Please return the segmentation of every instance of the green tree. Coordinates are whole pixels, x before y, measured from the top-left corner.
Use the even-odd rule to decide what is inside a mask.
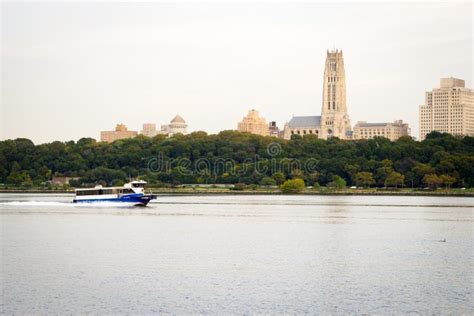
[[[283,193],[298,193],[304,190],[305,186],[304,180],[299,178],[295,178],[297,179],[291,179],[284,182],[280,187]]]
[[[224,131],[214,135],[199,132],[167,138],[163,134],[152,138],[139,136],[135,138],[119,140],[110,144],[85,138],[78,141],[54,142],[36,145],[28,139],[0,140],[0,183],[29,186],[32,178],[35,185],[44,185],[52,174],[79,177],[78,185],[91,185],[103,179],[109,185],[128,181],[130,177],[146,176],[150,183],[165,185],[176,183],[245,183],[249,185],[260,183],[268,170],[272,170],[273,164],[265,159],[271,158],[267,151],[268,143],[275,141],[270,138],[236,131]],[[282,173],[274,173],[272,177],[278,185],[283,184],[287,177],[302,178],[308,186],[317,184],[335,186],[337,181],[333,181],[333,175],[360,185],[372,185],[359,179],[358,184],[356,174],[362,171],[372,173],[377,186],[383,186],[392,171],[405,176],[405,186],[418,187],[424,185],[424,177],[432,174],[447,175],[456,179],[454,183],[449,178],[441,179],[443,186],[449,187],[456,184],[467,187],[474,187],[474,137],[457,137],[442,133],[432,133],[421,142],[405,137],[393,142],[383,138],[347,141],[335,138],[325,140],[312,136],[296,136],[291,140],[278,140],[281,147],[274,167]],[[311,160],[317,160],[318,173],[312,173],[314,169],[305,163]],[[151,163],[153,157],[162,157],[162,163]],[[232,160],[231,168],[218,162]],[[191,163],[182,166],[176,162],[180,159]],[[196,167],[199,161],[203,162],[198,173]],[[181,172],[184,168],[195,173],[190,174]],[[163,170],[154,167],[170,164]]]
[[[260,182],[261,185],[271,186],[276,185],[276,182],[274,178],[270,177],[263,177],[261,181]]]
[[[286,179],[285,175],[284,174],[280,172],[277,172],[272,175],[274,176],[272,176],[274,180],[275,180],[277,185],[280,185],[284,183]]]
[[[40,167],[38,171],[38,178],[41,180],[45,181],[50,179],[52,175],[52,171],[44,165]]]
[[[11,170],[9,175],[6,179],[8,184],[16,186],[31,186],[33,182],[30,176],[27,171],[21,171],[21,168],[19,163],[15,161],[16,162],[13,162]]]
[[[444,184],[447,189],[451,188],[452,185],[456,182],[456,178],[447,174],[444,174],[440,176],[441,179],[443,184]]]
[[[387,164],[384,164],[384,166],[377,169],[376,176],[377,181],[377,185],[382,186],[383,186],[387,177],[393,172],[393,168]]]
[[[309,184],[314,186],[314,185],[318,184],[319,176],[320,178],[320,173],[316,171],[310,173],[305,176],[305,182]]]
[[[375,184],[375,181],[371,172],[359,172],[355,174],[354,178],[354,182],[355,182],[357,186],[369,187],[374,184]]]
[[[394,187],[396,188],[400,186],[403,186],[405,178],[405,176],[397,172],[393,171],[386,178],[384,183],[385,187]]]
[[[441,178],[435,174],[428,174],[423,177],[423,183],[427,185],[427,186],[431,188],[435,188],[439,187],[442,183],[443,182]]]
[[[383,167],[389,168],[393,168],[393,164],[392,160],[388,159],[384,159],[383,161],[382,159],[382,163]]]
[[[360,171],[360,166],[357,164],[346,164],[343,169],[348,175],[351,179],[355,179],[356,174]]]
[[[414,175],[412,179],[415,186],[420,186],[423,182],[424,184],[423,179],[426,175],[435,173],[434,169],[428,164],[418,162],[412,169],[413,175]]]
[[[121,170],[116,170],[103,167],[99,167],[94,169],[87,172],[81,179],[82,183],[90,184],[99,183],[103,185],[103,186],[112,185],[116,182],[122,183],[127,180],[127,176],[125,172]]]
[[[332,181],[329,183],[328,184],[329,187],[337,189],[342,189],[346,187],[346,181],[341,177],[337,175],[335,175],[332,177]]]
[[[298,178],[304,178],[304,173],[303,171],[299,169],[296,169],[291,172],[291,176],[293,179]]]

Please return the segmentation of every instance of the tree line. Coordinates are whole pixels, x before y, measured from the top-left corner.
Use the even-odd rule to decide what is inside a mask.
[[[106,185],[120,185],[132,178],[142,178],[154,186],[188,184],[215,184],[280,185],[287,180],[300,179],[308,186],[326,186],[341,187],[345,186],[372,187],[474,187],[474,137],[456,137],[445,133],[433,132],[420,142],[408,137],[402,137],[394,142],[380,136],[370,140],[341,140],[337,138],[326,140],[318,139],[315,135],[293,136],[291,140],[285,140],[232,131],[224,131],[214,135],[199,132],[167,138],[161,135],[151,138],[142,135],[129,139],[120,140],[110,143],[97,142],[91,138],[83,138],[78,141],[54,142],[35,145],[31,140],[22,138],[0,141],[0,184],[13,187],[38,187],[50,185],[49,180],[54,176],[66,176],[79,178],[70,182],[72,186],[89,186],[99,183]]]

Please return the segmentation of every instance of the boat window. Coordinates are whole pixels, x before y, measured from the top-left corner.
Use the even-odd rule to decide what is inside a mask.
[[[132,189],[128,188],[124,189],[120,189],[119,192],[121,194],[126,194],[135,193]]]
[[[85,190],[80,190],[76,191],[76,195],[79,196],[101,195],[120,194],[126,194],[135,193],[132,188],[128,188],[124,189],[103,189],[95,190],[91,189]]]
[[[81,190],[83,191],[78,191],[75,193],[79,196],[96,195],[100,194],[99,193],[99,190]]]

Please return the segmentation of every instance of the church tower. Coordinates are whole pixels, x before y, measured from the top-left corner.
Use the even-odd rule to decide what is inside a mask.
[[[347,112],[346,101],[345,71],[342,51],[335,50],[331,52],[327,51],[327,55],[324,74],[323,99],[321,114],[321,131],[320,138],[326,139],[334,136],[342,139],[346,139],[350,138],[351,130],[350,120]]]

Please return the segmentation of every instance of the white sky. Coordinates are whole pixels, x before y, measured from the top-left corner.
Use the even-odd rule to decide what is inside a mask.
[[[473,66],[473,7],[471,2],[459,3],[380,4],[372,3],[279,3],[242,4],[196,3],[183,4],[165,3],[120,3],[2,2],[0,139],[27,137],[38,143],[60,140],[77,140],[82,137],[99,138],[99,130],[112,130],[116,123],[124,123],[132,130],[140,130],[143,122],[165,124],[178,112],[188,122],[188,131],[204,130],[211,133],[234,128],[250,108],[255,108],[268,120],[276,120],[280,128],[293,115],[320,115],[324,64],[327,49],[343,49],[345,61],[348,111],[353,125],[359,120],[376,122],[403,119],[412,126],[412,136],[418,136],[418,106],[424,102],[424,92],[438,86],[440,78],[452,76],[465,79],[467,86],[472,88]]]

